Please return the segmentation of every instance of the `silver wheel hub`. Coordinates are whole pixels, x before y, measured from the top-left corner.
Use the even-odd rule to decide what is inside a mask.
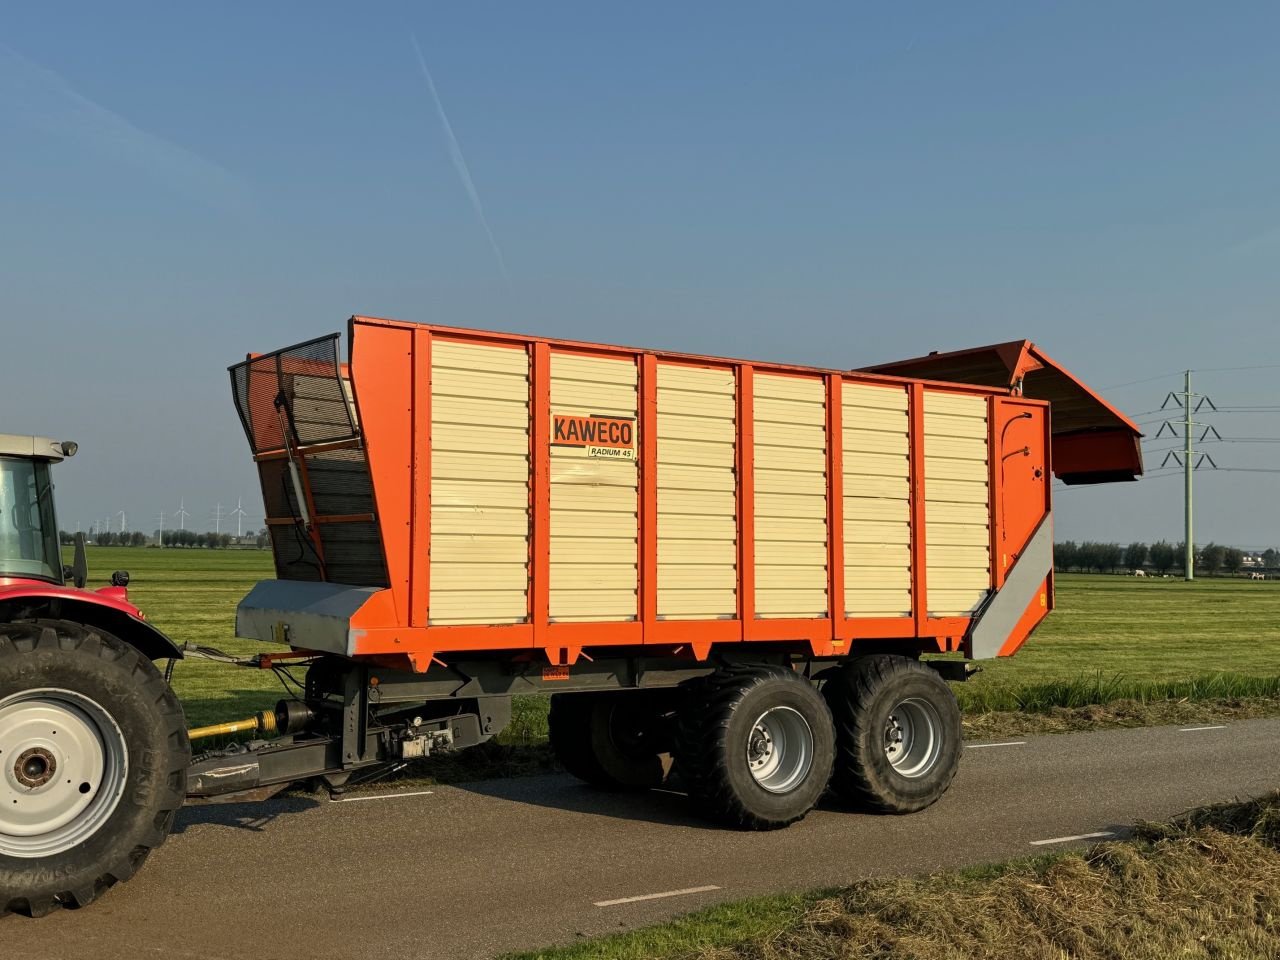
[[[920,698],[910,698],[898,704],[890,713],[884,729],[884,751],[891,765],[898,774],[910,779],[922,777],[935,767],[942,753],[943,742],[941,717],[934,705]]]
[[[19,857],[42,857],[60,853],[84,841],[98,831],[115,810],[124,791],[127,769],[127,750],[122,732],[105,710],[92,699],[68,690],[44,689],[21,692],[0,700],[0,855]]]
[[[747,739],[746,756],[748,767],[754,780],[767,791],[774,793],[785,793],[794,789],[806,779],[813,763],[814,745],[813,733],[807,721],[799,712],[789,707],[775,707],[763,713],[753,725]]]

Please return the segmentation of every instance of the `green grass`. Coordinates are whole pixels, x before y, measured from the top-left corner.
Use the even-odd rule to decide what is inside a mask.
[[[234,638],[235,607],[256,581],[275,576],[270,555],[267,551],[88,547],[89,587],[105,586],[113,570],[127,570],[130,574],[129,599],[140,607],[149,621],[180,645],[189,642],[216,647],[228,653],[245,654],[278,648]],[[282,694],[281,686],[271,671],[258,671],[191,659],[178,662],[172,680],[192,726],[239,718],[274,704]]]
[[[1057,608],[1016,657],[984,663],[982,673],[956,688],[963,709],[970,714],[1010,711],[1039,713],[1116,701],[1146,702],[1280,698],[1280,583],[1217,579],[1185,582],[1113,576],[1063,575],[1058,577]],[[89,548],[91,585],[104,584],[113,569],[128,569],[132,576],[130,595],[154,624],[180,643],[190,641],[242,654],[276,647],[233,639],[235,606],[256,580],[273,576],[270,556],[266,551]],[[272,704],[281,693],[273,674],[193,660],[178,663],[173,681],[194,725],[242,716]],[[545,741],[545,700],[518,698],[515,721],[501,739],[504,745],[535,746]],[[518,759],[508,756],[501,761],[519,767]]]
[[[1165,824],[1138,824],[1133,838],[1090,848],[930,876],[866,880],[841,889],[791,896],[757,898],[713,907],[663,925],[508,958],[512,960],[822,960],[829,958],[881,957],[891,960],[1058,960],[1069,957],[1163,960],[1167,958],[1275,958],[1280,950],[1280,792],[1260,799],[1201,808]]]

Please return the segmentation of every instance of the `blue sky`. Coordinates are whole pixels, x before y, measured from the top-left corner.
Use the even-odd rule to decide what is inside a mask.
[[[0,12],[0,285],[5,344],[2,430],[75,437],[83,452],[60,472],[63,525],[73,527],[125,509],[132,526],[149,530],[184,497],[195,526],[238,497],[260,518],[259,494],[229,398],[225,367],[244,355],[339,329],[352,312],[701,352],[848,366],[1027,336],[1096,387],[1124,384],[1107,395],[1134,414],[1155,408],[1189,365],[1220,406],[1280,405],[1277,370],[1217,370],[1280,364],[1280,239],[1279,8],[1166,4],[423,4],[29,5]],[[1140,484],[1065,491],[1057,502],[1060,537],[1122,539],[1181,536],[1180,483],[1159,475]],[[1200,480],[1198,539],[1280,546],[1276,474],[1224,472]],[[1219,465],[1280,470],[1280,444],[1223,444],[1210,448]],[[1234,413],[1213,420],[1225,437],[1280,437],[1280,414]],[[413,45],[416,38],[475,190],[470,193]]]

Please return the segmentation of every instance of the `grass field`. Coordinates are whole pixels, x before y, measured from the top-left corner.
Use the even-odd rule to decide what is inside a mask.
[[[1064,575],[1058,578],[1057,609],[1016,657],[984,664],[983,672],[956,690],[967,713],[1076,707],[1119,700],[1218,699],[1280,695],[1280,583],[1217,579],[1193,582],[1106,576]],[[270,555],[264,551],[89,548],[91,585],[104,584],[114,568],[131,571],[130,595],[154,624],[180,643],[190,641],[237,653],[253,652],[266,646],[233,639],[235,606],[256,580],[273,576]],[[272,674],[199,661],[179,662],[173,679],[193,725],[242,716],[275,702],[281,689]],[[537,700],[523,703],[508,741],[537,739],[542,728]]]

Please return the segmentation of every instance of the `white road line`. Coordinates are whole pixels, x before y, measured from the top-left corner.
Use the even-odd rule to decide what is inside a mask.
[[[426,791],[402,792],[383,795],[341,797],[330,802],[350,802],[393,799],[405,797],[412,797],[432,795],[433,791]]]
[[[721,890],[719,886],[711,885],[683,889],[596,902],[592,905],[598,907],[607,907],[631,903],[693,894]]]
[[[1012,742],[984,743],[966,744],[966,749],[978,749],[1000,747],[1006,747],[1026,745],[1026,741],[1014,741]]]
[[[1208,726],[1201,726],[1197,727],[1181,728],[1178,732],[1195,732],[1212,730],[1225,729],[1228,725],[1210,725]]]
[[[1030,841],[1031,845],[1048,845],[1088,839],[1110,837],[1114,835],[1112,832],[1102,831],[1077,835],[1065,836],[1033,841]]]

